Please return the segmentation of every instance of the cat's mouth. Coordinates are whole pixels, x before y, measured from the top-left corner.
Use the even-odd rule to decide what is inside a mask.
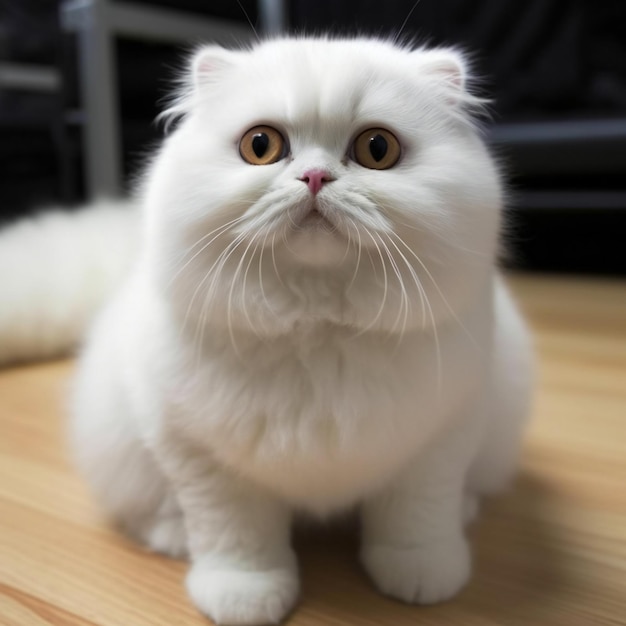
[[[289,232],[284,240],[285,248],[288,254],[294,257],[297,262],[307,266],[322,267],[331,267],[342,263],[347,259],[346,242],[334,215],[332,207],[326,212],[326,206],[321,207],[314,201],[305,206],[294,207],[293,212],[288,217],[288,228]]]
[[[295,228],[299,231],[316,231],[321,230],[329,232],[333,232],[336,230],[336,226],[314,205],[308,210],[306,212],[299,220],[295,221]]]

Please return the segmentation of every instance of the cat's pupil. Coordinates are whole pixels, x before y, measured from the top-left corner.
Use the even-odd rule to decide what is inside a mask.
[[[252,148],[256,156],[260,158],[265,154],[269,145],[269,136],[265,133],[259,133],[254,135],[252,141]]]
[[[385,156],[387,152],[388,148],[388,144],[386,140],[382,135],[378,134],[371,138],[369,144],[369,149],[372,156],[376,162],[380,162]]]

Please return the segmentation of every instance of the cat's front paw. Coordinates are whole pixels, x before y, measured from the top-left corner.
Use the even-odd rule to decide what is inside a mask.
[[[367,545],[363,547],[361,554],[362,563],[378,588],[385,594],[409,603],[430,604],[447,600],[456,594],[468,581],[471,568],[471,558],[468,544],[464,537],[444,538],[425,545],[409,548],[402,548],[386,545]]]
[[[187,590],[196,607],[221,626],[257,626],[279,623],[293,607],[297,599],[299,588],[298,576],[295,564],[279,568],[260,571],[224,568],[201,559],[192,565],[186,580]]]

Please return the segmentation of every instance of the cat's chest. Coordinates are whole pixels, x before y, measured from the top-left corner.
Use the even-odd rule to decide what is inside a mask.
[[[223,355],[207,360],[193,385],[188,385],[180,398],[188,431],[223,462],[291,499],[309,505],[317,499],[320,510],[357,497],[396,468],[436,424],[434,381],[430,381],[428,371],[420,371],[417,346],[400,346],[355,340],[351,341],[322,341],[288,347],[269,344],[255,353],[251,361],[245,363]]]

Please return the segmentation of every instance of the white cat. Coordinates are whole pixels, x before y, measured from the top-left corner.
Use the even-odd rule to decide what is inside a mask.
[[[357,505],[362,519],[361,562],[381,592],[408,602],[431,603],[451,598],[468,580],[471,560],[463,523],[475,512],[479,496],[501,488],[513,473],[530,392],[531,362],[529,337],[496,268],[502,197],[499,175],[470,117],[480,102],[467,92],[465,59],[453,49],[407,50],[386,42],[367,40],[283,39],[259,44],[251,51],[229,51],[209,45],[194,56],[186,90],[168,112],[182,118],[152,162],[141,190],[142,224],[137,257],[128,279],[94,325],[80,361],[73,404],[72,436],[78,463],[106,511],[134,536],[155,550],[192,558],[186,586],[196,607],[222,625],[278,623],[295,604],[299,588],[296,558],[290,544],[290,520],[295,511],[323,517]]]

